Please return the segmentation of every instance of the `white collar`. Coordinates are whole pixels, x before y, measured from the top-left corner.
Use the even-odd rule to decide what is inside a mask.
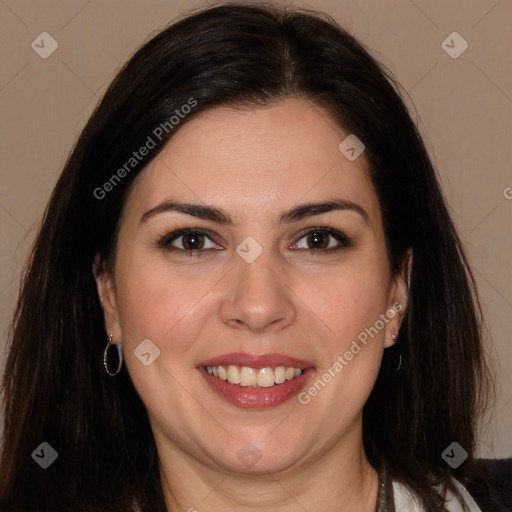
[[[392,481],[395,505],[396,512],[425,512],[425,510],[418,502],[414,495],[405,486],[400,483]],[[464,509],[459,499],[458,499],[449,491],[447,491],[446,500],[446,507],[449,512],[481,512],[481,509],[477,505],[471,496],[462,484],[455,479],[453,479],[463,498],[466,505],[466,509]]]

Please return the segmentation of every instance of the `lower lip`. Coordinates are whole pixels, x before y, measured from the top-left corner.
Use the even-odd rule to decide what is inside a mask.
[[[205,367],[201,366],[198,369],[212,389],[222,398],[234,405],[241,408],[262,409],[273,407],[285,402],[298,394],[303,387],[310,376],[315,373],[315,369],[311,367],[304,370],[304,372],[299,376],[280,384],[265,388],[257,388],[240,386],[214,376],[208,373]]]

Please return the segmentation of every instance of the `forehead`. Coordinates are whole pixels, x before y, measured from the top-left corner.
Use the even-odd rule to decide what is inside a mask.
[[[152,207],[170,197],[178,200],[200,202],[217,206],[231,212],[234,219],[252,212],[273,214],[297,203],[339,197],[358,202],[372,216],[379,215],[378,202],[368,175],[364,153],[354,161],[348,160],[339,149],[340,143],[350,134],[341,128],[323,108],[298,99],[288,99],[274,105],[254,108],[219,107],[200,113],[181,128],[160,153],[141,174],[128,200],[127,209],[140,211]]]

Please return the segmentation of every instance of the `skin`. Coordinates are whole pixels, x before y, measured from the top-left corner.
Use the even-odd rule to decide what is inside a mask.
[[[183,126],[140,175],[125,204],[112,276],[97,263],[94,269],[108,334],[113,333],[113,342],[121,343],[127,369],[146,407],[158,449],[165,497],[168,510],[229,511],[287,511],[332,509],[348,511],[375,510],[379,479],[365,457],[362,440],[362,410],[376,379],[384,348],[393,344],[405,312],[405,307],[305,406],[296,397],[276,407],[263,410],[242,409],[226,402],[210,389],[196,368],[201,361],[229,352],[281,353],[311,362],[317,371],[307,388],[331,367],[364,329],[371,326],[396,303],[407,304],[406,275],[391,278],[385,247],[380,207],[367,172],[364,154],[351,163],[337,148],[347,135],[323,109],[294,97],[273,105],[251,109],[217,108],[202,113]],[[233,218],[234,225],[225,225],[172,211],[160,213],[141,223],[143,213],[168,199],[220,207]],[[332,211],[289,223],[278,224],[280,213],[302,203],[327,201],[338,197],[358,204],[368,213],[368,222],[354,210]],[[159,238],[184,227],[210,229],[213,238],[200,237],[204,250],[199,257],[190,257],[158,246]],[[334,236],[312,243],[302,231],[319,225],[336,229],[352,239],[352,245],[330,253],[323,249],[340,245]],[[143,339],[150,339],[162,352],[150,366],[144,366],[133,354]],[[238,245],[250,235],[264,250],[254,262],[248,263],[235,252]],[[236,455],[250,441],[262,457],[249,468]],[[179,250],[191,247],[189,239],[176,238],[171,245]],[[306,252],[320,245],[316,255]]]

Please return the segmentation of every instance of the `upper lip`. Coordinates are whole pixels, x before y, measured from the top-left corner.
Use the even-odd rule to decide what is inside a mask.
[[[289,356],[275,353],[260,354],[260,355],[243,352],[224,354],[199,363],[198,366],[224,366],[235,365],[255,368],[274,367],[283,366],[303,369],[314,366],[312,363]]]

